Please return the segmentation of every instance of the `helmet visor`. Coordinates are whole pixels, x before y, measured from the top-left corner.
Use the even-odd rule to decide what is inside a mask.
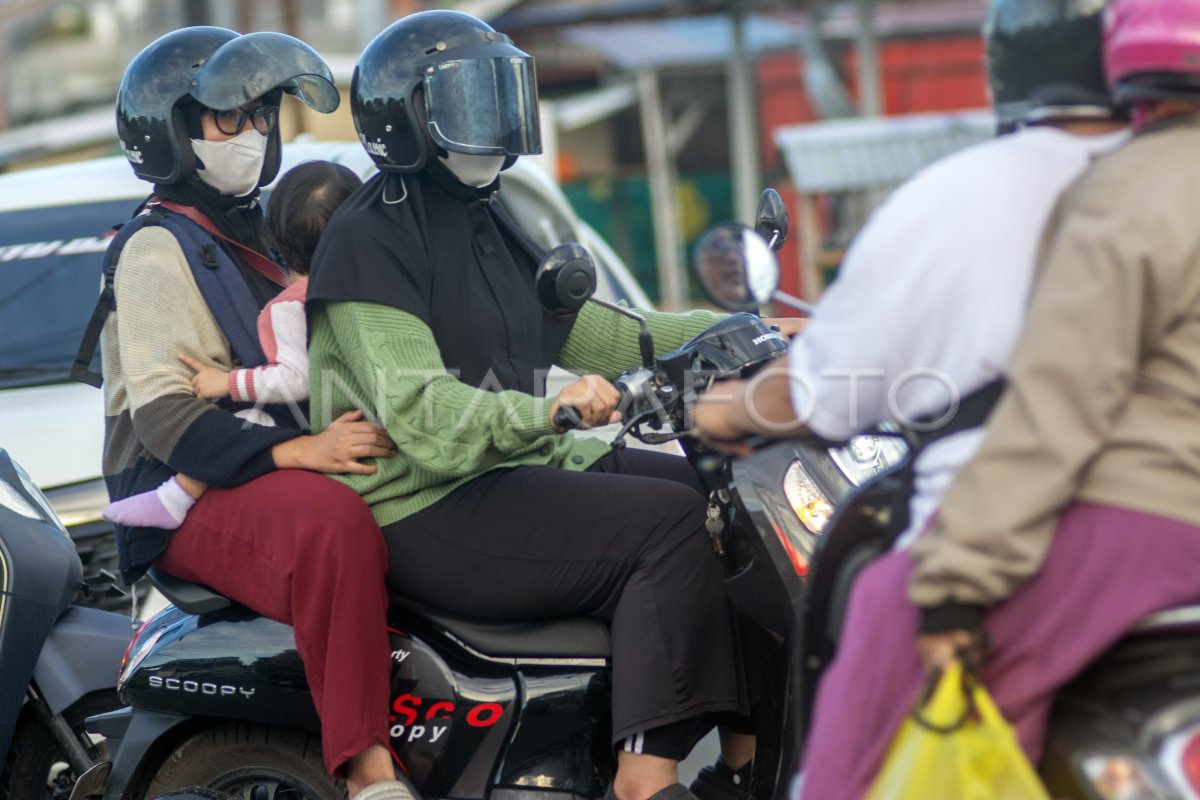
[[[429,131],[434,141],[448,150],[469,154],[514,156],[541,153],[536,82],[532,59],[524,56],[453,60],[426,66],[424,79]]]
[[[327,113],[337,109],[339,97],[330,68],[311,47],[294,37],[272,32],[259,32],[241,36],[222,45],[197,71],[190,94],[206,107],[223,110],[236,108],[281,88],[318,112]]]

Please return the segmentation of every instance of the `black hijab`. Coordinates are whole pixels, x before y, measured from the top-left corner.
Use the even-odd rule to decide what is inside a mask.
[[[377,174],[338,208],[322,236],[311,268],[308,295],[310,310],[324,302],[363,301],[386,305],[416,316],[431,328],[447,370],[469,385],[492,390],[515,390],[537,395],[544,390],[544,377],[570,332],[575,317],[556,317],[544,311],[537,300],[533,282],[544,251],[521,230],[495,194],[498,182],[479,190],[463,184],[435,159],[417,174]]]

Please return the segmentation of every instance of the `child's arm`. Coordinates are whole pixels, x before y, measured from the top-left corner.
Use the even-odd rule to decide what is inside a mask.
[[[266,326],[260,323],[261,344],[268,360],[266,365],[249,369],[237,369],[222,377],[225,381],[224,391],[234,400],[245,402],[286,403],[306,400],[309,395],[307,339],[307,329],[304,303],[295,299],[270,303],[266,310],[268,317]]]
[[[217,367],[206,366],[197,360],[186,355],[179,353],[178,358],[196,373],[191,379],[192,391],[198,399],[218,399],[230,395],[230,373]]]

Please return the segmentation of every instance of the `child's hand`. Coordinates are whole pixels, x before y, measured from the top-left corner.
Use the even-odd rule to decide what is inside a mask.
[[[209,367],[186,355],[181,354],[177,357],[197,374],[191,378],[191,384],[196,397],[203,399],[216,399],[228,396],[230,392],[228,386],[228,372],[214,367]]]

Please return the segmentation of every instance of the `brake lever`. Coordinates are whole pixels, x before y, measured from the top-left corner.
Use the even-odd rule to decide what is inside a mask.
[[[633,416],[624,421],[618,432],[610,444],[617,449],[621,449],[627,446],[626,438],[633,429],[641,423],[651,412],[644,412],[641,414]],[[639,434],[635,434],[641,441],[648,441]]]
[[[636,433],[635,436],[641,441],[647,444],[654,445],[664,444],[682,439],[686,434],[672,431],[667,433]]]

